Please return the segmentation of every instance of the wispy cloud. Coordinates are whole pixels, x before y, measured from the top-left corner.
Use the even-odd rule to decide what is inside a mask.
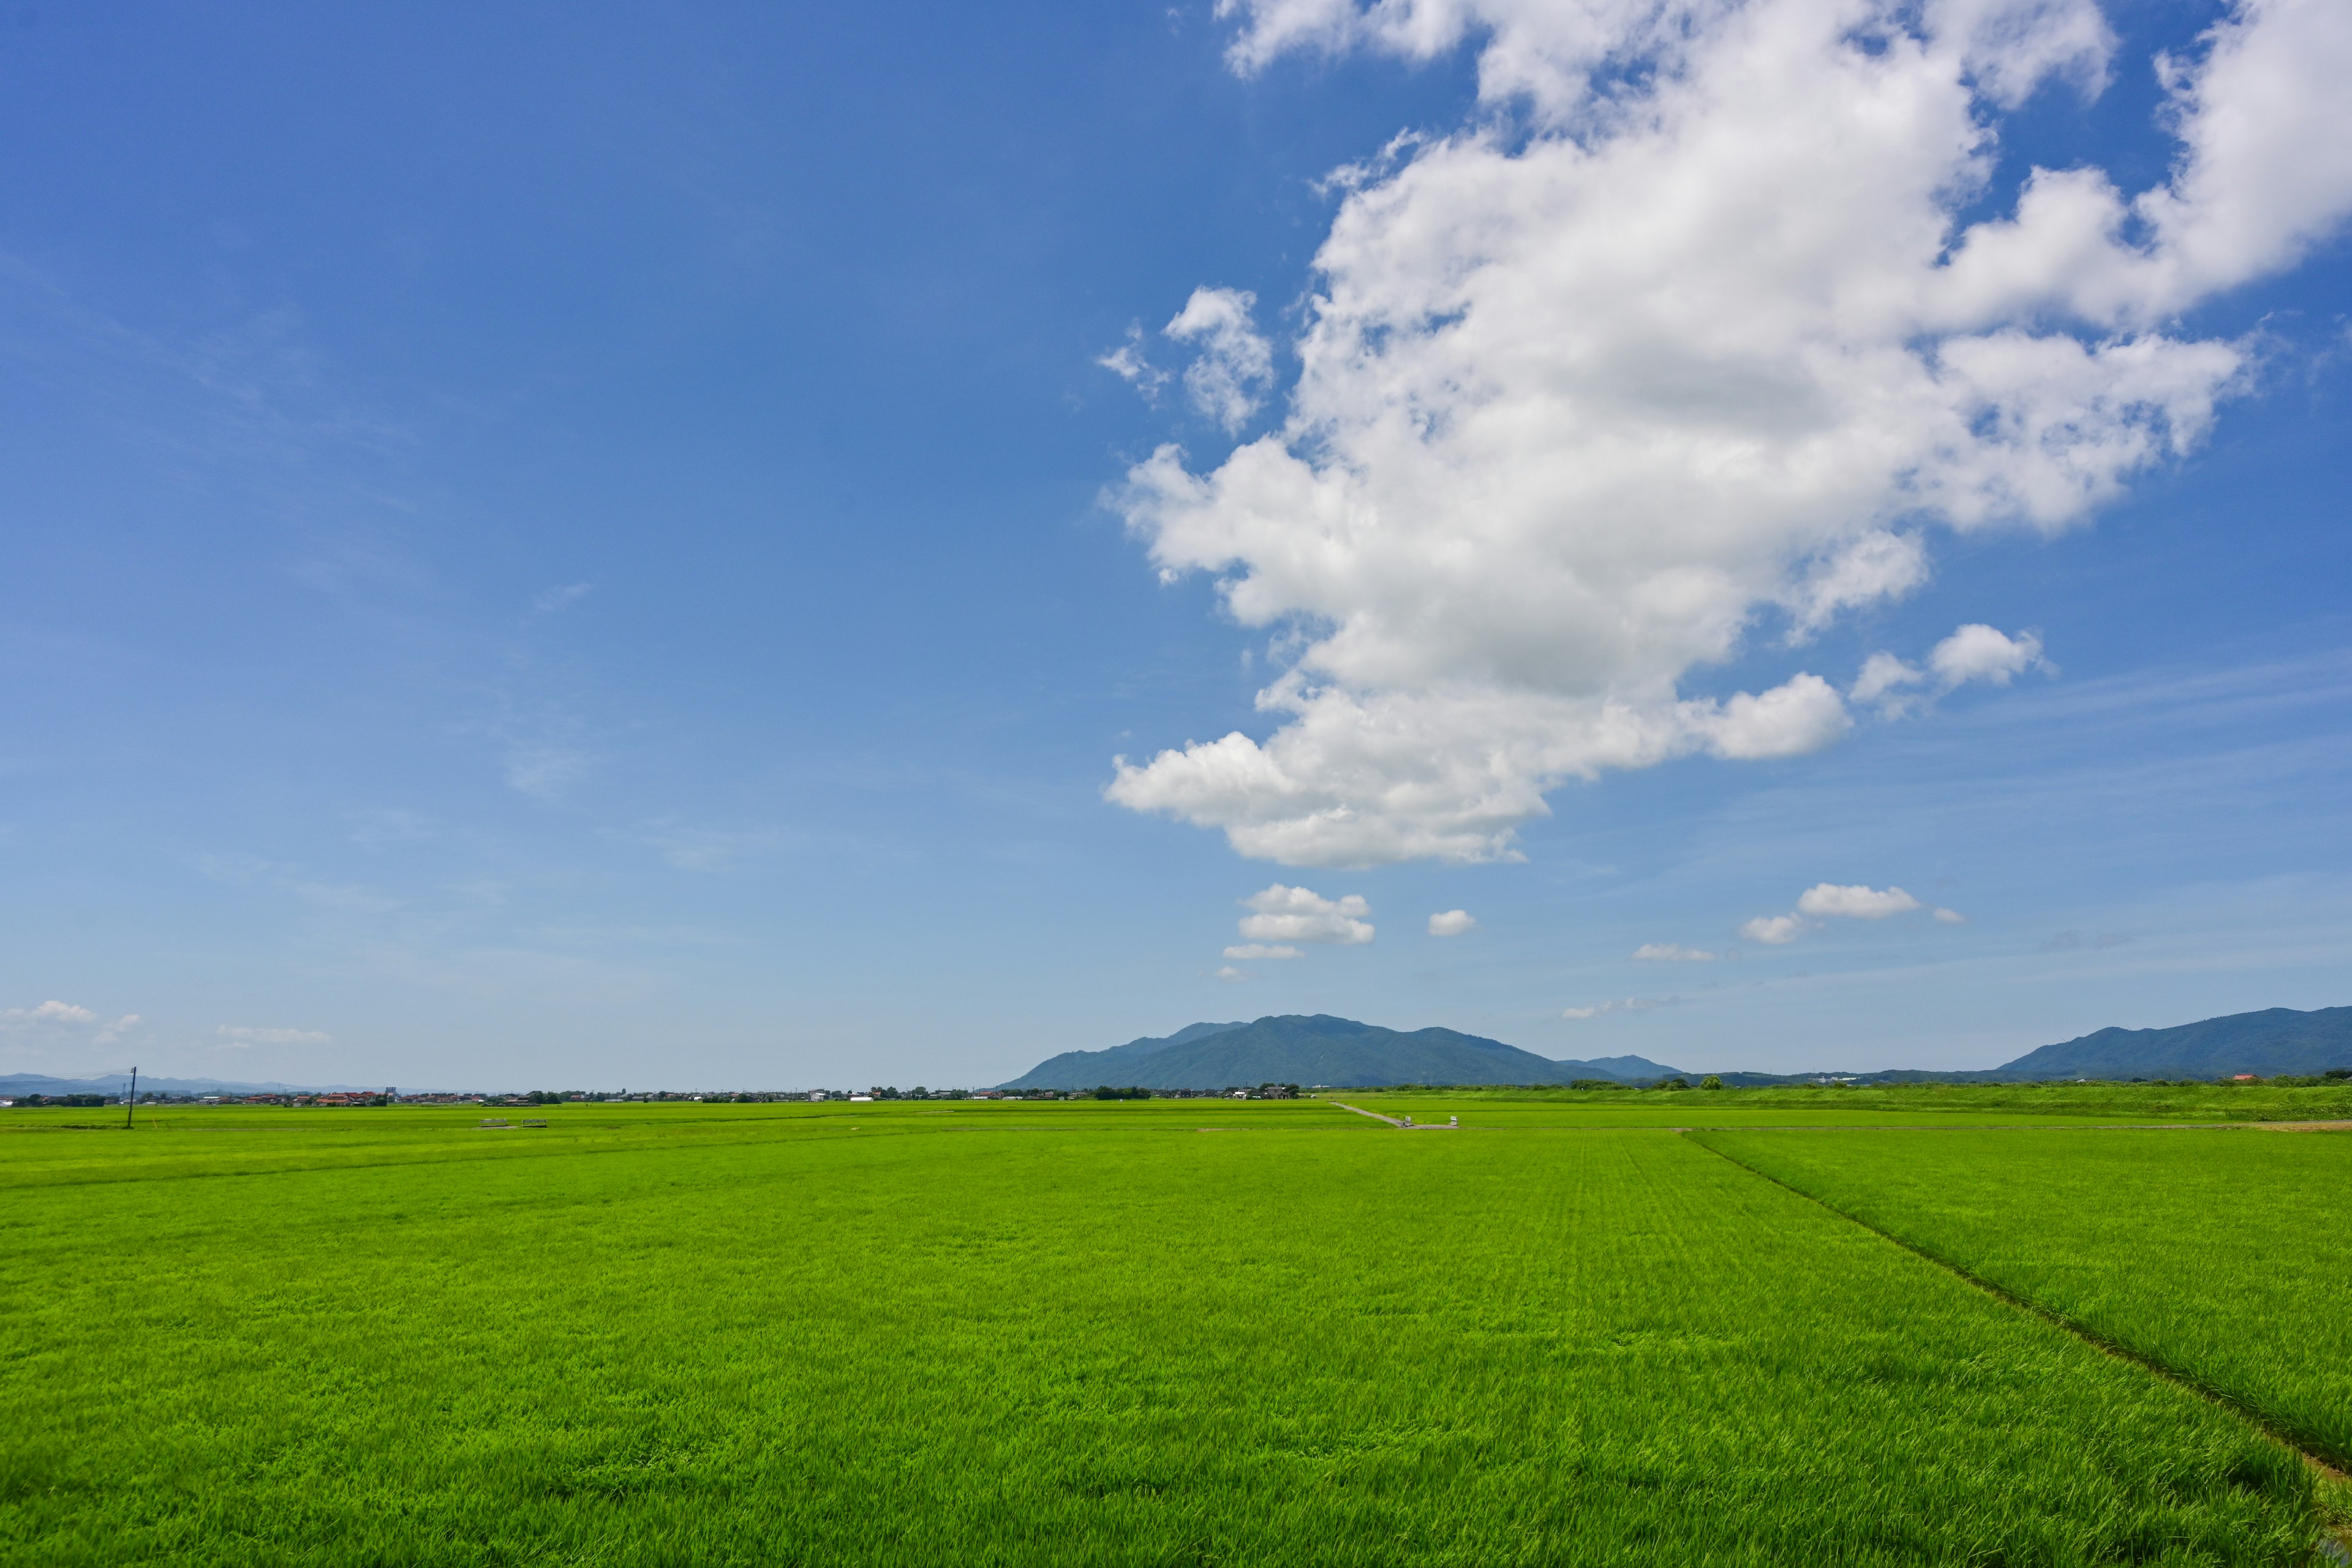
[[[1566,1019],[1582,1021],[1619,1013],[1636,1014],[1660,1008],[1683,1005],[1687,999],[1679,995],[1661,996],[1631,996],[1607,1001],[1597,1005],[1563,1009],[1561,1016]]]
[[[331,1043],[334,1037],[325,1032],[281,1027],[260,1027],[223,1024],[215,1029],[215,1037],[230,1047],[247,1047],[257,1045],[322,1045]]]

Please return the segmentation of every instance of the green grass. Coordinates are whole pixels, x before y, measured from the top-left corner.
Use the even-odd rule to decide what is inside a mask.
[[[1672,1133],[1643,1131],[1408,1137],[1320,1105],[571,1109],[541,1132],[478,1133],[474,1113],[210,1111],[132,1134],[11,1129],[1,1137],[0,1552],[9,1563],[2285,1563],[2301,1561],[2316,1505],[2305,1468],[2237,1419]]]
[[[1057,1102],[980,1101],[728,1104],[659,1102],[514,1107],[318,1109],[274,1107],[142,1108],[128,1141],[87,1135],[121,1130],[121,1110],[17,1109],[0,1119],[0,1185],[26,1186],[423,1163],[543,1157],[552,1152],[583,1153],[750,1143],[863,1131],[1153,1128],[1184,1131],[1207,1123],[1239,1127],[1307,1126],[1349,1131],[1370,1124],[1317,1101],[1087,1101]],[[509,1121],[506,1129],[484,1130],[489,1117]],[[544,1128],[522,1128],[524,1119],[544,1120]]]
[[[2352,1467],[2352,1133],[2171,1130],[2152,1131],[1958,1131],[1934,1133],[1707,1133],[1704,1142],[2253,1410],[2305,1447]]]
[[[1391,1117],[1412,1116],[1417,1124],[1442,1124],[1457,1114],[1463,1127],[1473,1130],[1794,1127],[1997,1126],[2023,1123],[2141,1124],[2152,1119],[2123,1112],[2073,1111],[2044,1115],[1961,1108],[1907,1107],[1885,1109],[1808,1105],[1779,1106],[1752,1104],[1738,1091],[1722,1095],[1614,1094],[1591,1101],[1521,1100],[1442,1093],[1391,1094],[1331,1091],[1330,1100]]]
[[[2316,1087],[2251,1083],[1920,1084],[1863,1088],[1783,1087],[1702,1090],[1522,1089],[1329,1091],[1334,1098],[1374,1109],[1361,1095],[1373,1095],[1385,1113],[1446,1114],[1528,1124],[1546,1119],[1565,1126],[1616,1121],[1622,1124],[1692,1126],[1904,1124],[1917,1119],[1946,1124],[2000,1124],[2062,1119],[2132,1122],[2352,1120],[2352,1081]]]

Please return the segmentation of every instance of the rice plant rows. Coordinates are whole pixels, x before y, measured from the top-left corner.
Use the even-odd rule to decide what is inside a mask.
[[[2112,1342],[2250,1409],[2284,1435],[2342,1468],[2352,1467],[2352,1133],[2188,1130],[2084,1131],[1955,1130],[1931,1132],[1712,1132],[1697,1135],[1706,1144],[2091,1331]]]
[[[627,1144],[517,1157],[432,1159],[390,1145],[377,1165],[185,1174],[16,1187],[2,1205],[0,1557],[12,1563],[2298,1563],[2315,1525],[2305,1468],[2239,1421],[1668,1131],[1421,1137],[1266,1120],[1207,1132],[1150,1118],[991,1124],[869,1112],[857,1122],[721,1142],[682,1116]]]

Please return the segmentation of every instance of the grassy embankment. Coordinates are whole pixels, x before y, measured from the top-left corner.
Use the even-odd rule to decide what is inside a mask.
[[[2315,1520],[2306,1470],[2235,1418],[1669,1132],[1410,1138],[1318,1104],[559,1108],[543,1131],[479,1132],[470,1112],[187,1112],[131,1134],[0,1122],[0,1318],[9,1441],[0,1450],[0,1556],[12,1563],[1312,1562],[1317,1563],[2297,1563]]]

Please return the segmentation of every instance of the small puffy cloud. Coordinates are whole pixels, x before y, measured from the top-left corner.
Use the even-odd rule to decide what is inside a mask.
[[[1479,922],[1465,910],[1456,909],[1451,910],[1434,913],[1428,918],[1427,930],[1430,936],[1449,937],[1463,934],[1476,928]]]
[[[1640,1013],[1656,1008],[1681,1005],[1685,999],[1678,995],[1664,996],[1631,996],[1609,1001],[1594,1005],[1564,1009],[1561,1017],[1573,1020],[1585,1020],[1617,1013]]]
[[[1242,901],[1253,912],[1238,921],[1239,935],[1253,942],[1353,945],[1373,942],[1376,929],[1365,918],[1370,913],[1367,900],[1359,895],[1349,895],[1336,900],[1323,898],[1310,889],[1276,883]]]
[[[1229,964],[1215,970],[1213,977],[1221,981],[1233,982],[1249,978],[1247,972]]]
[[[1806,890],[1798,900],[1797,910],[1806,916],[1878,920],[1924,908],[1920,901],[1900,888],[1892,886],[1881,891],[1864,885],[1842,886],[1824,882]]]
[[[1296,959],[1303,956],[1303,949],[1285,944],[1245,943],[1231,945],[1223,949],[1221,956],[1232,960],[1254,961]]]
[[[1893,884],[1882,890],[1863,884],[1843,885],[1822,882],[1801,892],[1792,913],[1754,918],[1739,927],[1742,937],[1769,945],[1785,945],[1826,919],[1882,920],[1929,908],[1906,890]],[[1933,917],[1942,924],[1963,923],[1966,918],[1950,910],[1936,909]]]
[[[1130,323],[1125,342],[1121,345],[1098,358],[1097,363],[1118,375],[1139,390],[1147,399],[1155,402],[1169,378],[1168,373],[1152,365],[1145,356],[1142,328],[1139,323]]]
[[[331,1043],[333,1036],[323,1032],[285,1028],[231,1026],[224,1024],[216,1027],[215,1036],[226,1044],[241,1047],[257,1045],[320,1045]]]
[[[1253,324],[1255,295],[1244,289],[1197,288],[1181,310],[1162,330],[1171,340],[1199,344],[1199,354],[1182,376],[1189,399],[1197,410],[1235,434],[1259,408],[1273,381],[1272,346]]]
[[[1947,690],[1975,679],[2006,686],[2018,673],[2044,663],[2041,640],[2030,632],[2012,638],[1986,624],[1962,625],[1931,651],[1928,663]]]
[[[1636,960],[1654,962],[1696,963],[1710,963],[1718,960],[1718,954],[1712,951],[1689,947],[1675,943],[1645,943],[1636,949],[1633,955]]]
[[[1884,651],[1872,654],[1846,695],[1856,703],[1875,706],[1884,717],[1895,718],[1968,682],[1980,680],[2005,687],[2022,671],[2037,667],[2053,672],[2038,637],[2028,631],[2012,637],[1990,626],[1979,623],[1963,625],[1932,648],[1925,670]]]
[[[1804,921],[1794,914],[1751,918],[1738,928],[1738,934],[1747,939],[1769,945],[1782,945],[1794,942],[1807,927]]]

